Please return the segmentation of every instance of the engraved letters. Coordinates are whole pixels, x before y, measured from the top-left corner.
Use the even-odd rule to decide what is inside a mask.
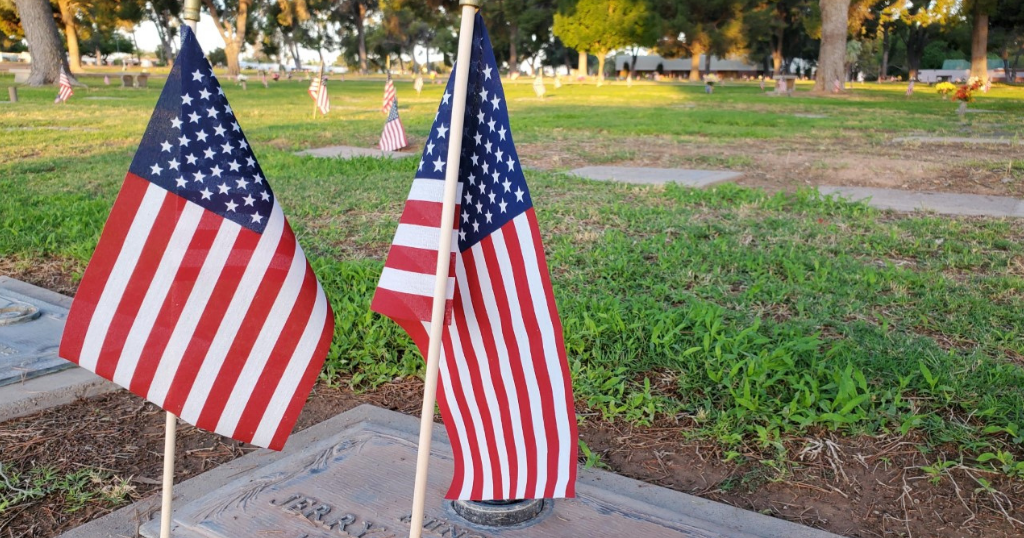
[[[331,535],[355,538],[395,538],[396,534],[388,532],[387,528],[374,522],[359,518],[356,514],[345,513],[335,516],[330,515],[334,510],[333,506],[302,494],[295,494],[281,501],[274,499],[270,500],[270,504],[291,514],[299,516],[326,530],[331,531]],[[470,538],[460,536],[457,538]]]

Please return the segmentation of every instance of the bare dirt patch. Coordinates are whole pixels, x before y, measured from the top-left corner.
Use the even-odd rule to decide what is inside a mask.
[[[906,144],[889,141],[877,143],[861,140],[806,139],[754,140],[708,144],[662,137],[636,137],[623,139],[593,138],[567,141],[557,144],[518,144],[526,165],[546,169],[561,170],[596,164],[645,167],[722,169],[745,172],[736,184],[765,188],[770,191],[792,191],[802,187],[826,185],[889,188],[909,190],[1024,197],[1024,179],[1016,153],[1005,146],[918,144]],[[594,156],[602,156],[596,163]]]

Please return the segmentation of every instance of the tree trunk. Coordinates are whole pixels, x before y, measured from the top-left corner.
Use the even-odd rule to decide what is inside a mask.
[[[296,70],[301,70],[302,68],[297,42],[293,40],[292,41],[290,36],[289,39],[291,40],[290,44],[294,65]]]
[[[586,77],[588,74],[588,54],[583,51],[578,51],[579,58],[578,65],[578,76]]]
[[[700,66],[700,58],[704,51],[702,47],[695,43],[696,44],[691,45],[691,69],[688,77],[690,81],[698,81],[701,79]]]
[[[225,47],[224,47],[227,63],[228,76],[233,79],[239,75],[240,71],[239,57],[240,51],[240,45],[235,41],[226,42]]]
[[[975,2],[974,23],[972,33],[972,40],[970,76],[975,76],[984,82],[988,77],[987,54],[988,50],[988,36],[989,14],[982,7],[982,2]]]
[[[783,59],[783,50],[784,40],[783,42],[785,28],[780,27],[776,29],[772,49],[771,55],[773,78],[777,78],[781,75]]]
[[[75,19],[75,15],[69,0],[58,0],[58,5],[64,27],[68,51],[68,63],[72,72],[82,72],[81,57],[77,33],[77,25]]]
[[[510,24],[509,31],[509,73],[519,73],[519,61],[517,52],[516,43],[518,36],[518,26],[515,24]]]
[[[705,64],[704,68],[703,73],[707,74],[711,72],[711,65],[713,54],[709,53],[705,55]]]
[[[822,19],[822,35],[814,91],[821,93],[827,93],[833,91],[837,81],[839,84],[839,90],[843,91],[843,81],[845,77],[845,59],[848,28],[848,15],[850,0],[819,0]]]
[[[363,75],[367,73],[367,55],[365,31],[364,24],[364,20],[366,16],[367,8],[366,4],[361,1],[358,5],[358,16],[356,22],[356,28],[358,39],[359,56],[360,66],[360,71]]]
[[[908,37],[906,43],[906,50],[908,66],[908,80],[916,80],[924,50],[928,42],[928,33],[926,28],[919,26],[911,26],[908,30]]]
[[[602,85],[604,81],[604,73],[605,59],[607,52],[605,51],[600,51],[598,54],[598,85]]]
[[[63,53],[61,41],[55,23],[51,6],[47,0],[15,0],[32,61],[30,74],[26,84],[30,86],[40,86],[45,84],[58,82],[61,66],[67,67],[66,59]],[[73,84],[77,84],[73,75],[69,74]]]
[[[890,28],[888,24],[883,24],[882,56],[881,60],[880,71],[878,78],[881,82],[887,75],[889,59],[890,43]]]

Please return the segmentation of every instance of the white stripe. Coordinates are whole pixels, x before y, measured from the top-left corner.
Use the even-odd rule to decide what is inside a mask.
[[[559,440],[569,440],[571,435],[570,416],[575,420],[575,411],[566,407],[565,380],[560,362],[557,336],[551,320],[554,313],[548,310],[548,299],[538,261],[531,228],[527,215],[524,213],[512,220],[520,242],[531,297],[535,298],[534,307],[544,346],[544,351],[552,392],[558,436]],[[559,442],[558,453],[559,471],[554,491],[555,496],[564,497],[567,489],[570,470],[577,464],[572,458],[573,449],[572,442]]]
[[[397,228],[393,244],[401,246],[419,248],[436,252],[440,243],[440,228],[409,224],[404,224],[400,223]],[[457,232],[454,228],[451,232],[452,236],[452,248],[456,249],[458,244],[457,237]]]
[[[297,244],[289,270],[267,319],[256,340],[253,349],[238,378],[216,427],[216,432],[234,431],[256,384],[290,316],[304,281],[307,264],[302,248]]]
[[[506,346],[500,314],[494,294],[487,291],[494,289],[488,272],[488,268],[482,246],[479,242],[470,249],[477,269],[475,276],[480,288],[486,314],[491,330],[490,336],[494,341],[501,373],[499,381],[510,412],[513,430],[514,448],[520,465],[517,475],[517,488],[525,488],[526,450],[519,402],[520,398],[516,391],[514,374],[511,369],[509,351]],[[470,329],[474,331],[483,330],[476,322],[479,316],[471,314],[469,293],[463,293],[466,317],[471,320]],[[502,441],[499,446],[500,454],[506,454],[510,449],[504,445],[503,438],[504,429],[498,416],[492,419],[497,426],[496,431],[502,435]],[[501,459],[504,486],[508,488],[510,479],[507,456]],[[489,396],[499,389],[493,385],[494,382],[489,375],[484,375],[485,385],[489,390]],[[478,344],[474,341],[474,349],[479,357],[486,357],[486,351],[482,344]],[[469,281],[466,273],[461,273],[457,276],[460,283]],[[499,409],[499,404],[488,397],[488,405],[495,409]],[[480,364],[481,371],[490,372],[484,359]],[[538,401],[534,397],[531,390],[531,401]],[[528,384],[531,380],[527,374],[526,380]],[[501,232],[499,228],[492,236]],[[522,498],[522,496],[508,498]],[[506,489],[507,494],[512,493]]]
[[[268,268],[280,243],[285,226],[285,219],[280,207],[275,200],[270,217],[226,311],[220,326],[211,343],[181,412],[180,417],[192,423],[197,421],[204,408],[211,389],[219,374],[228,353],[237,338],[249,338],[250,335],[240,335],[238,331],[261,284]]]
[[[407,200],[423,201],[441,203],[443,202],[444,181],[433,179],[415,178]],[[463,184],[460,182],[457,186],[457,200],[461,199]]]
[[[524,375],[531,398],[531,403],[539,403],[539,385],[532,367],[533,361],[530,345],[530,335],[525,325],[517,291],[517,285],[526,285],[514,281],[514,273],[507,253],[508,248],[504,240],[504,231],[499,227],[491,236],[502,278],[512,325],[512,333],[517,343],[520,356],[519,362],[523,365]],[[514,432],[516,442],[517,456],[521,464],[519,468],[518,488],[513,498],[520,499],[526,496],[526,448],[522,430],[523,421],[515,392],[514,379],[508,360],[502,360],[502,378],[510,395],[512,421],[516,428]],[[543,463],[543,456],[547,453],[542,410],[539,405],[530,405],[534,431],[538,449],[538,485],[544,483],[546,467]]]
[[[426,274],[385,267],[382,272],[378,287],[394,291],[429,297],[433,297],[435,280],[435,274]],[[450,276],[447,283],[446,294],[447,299],[451,300],[454,294],[455,278]]]
[[[173,231],[141,304],[139,310],[126,339],[113,377],[114,382],[125,387],[130,386],[144,348],[147,342],[179,269],[201,219],[206,210],[197,204],[187,201]]]
[[[220,275],[232,251],[232,247],[242,227],[236,223],[223,219],[198,276],[161,357],[149,391],[144,397],[162,407],[184,354],[192,340],[196,328],[207,307],[210,297],[219,280]]]
[[[457,322],[454,318],[448,330],[453,343],[454,357],[446,357],[447,361],[453,362],[461,380],[461,385],[476,434],[476,443],[481,456],[481,465],[479,470],[483,479],[483,500],[491,499],[493,495],[493,482],[489,449],[485,434],[486,429],[491,429],[490,424],[484,422],[477,404],[474,389],[465,356],[461,351],[465,346],[461,344],[456,348],[455,341],[459,340],[457,332]],[[486,357],[482,338],[470,300],[465,289],[461,296],[472,347],[479,357]],[[459,282],[465,282],[465,268],[460,255],[457,259],[456,272]],[[484,379],[483,385],[485,389],[485,398],[490,404],[493,400],[493,392],[487,395],[487,388],[491,386],[489,379]],[[467,465],[472,465],[472,458],[466,458]],[[451,378],[446,378],[444,384],[451,384]],[[498,429],[501,429],[500,416],[497,422]],[[504,473],[507,479],[507,461]],[[503,446],[504,439],[497,440]],[[493,416],[487,418],[494,423]]]
[[[457,398],[452,388],[451,378],[448,367],[448,362],[442,345],[439,367],[441,381],[441,387],[444,392],[449,410],[449,415],[446,419],[446,423],[454,427],[457,433],[456,437],[453,441],[459,443],[463,457],[463,482],[457,497],[461,499],[466,499],[470,496],[476,471],[472,464],[468,435],[466,428],[464,415]],[[426,335],[430,335],[430,321],[422,321]]]
[[[90,321],[82,346],[79,361],[79,366],[95,372],[102,345],[109,330],[111,322],[137,264],[163,201],[170,194],[165,190],[149,182],[145,193],[107,280]]]
[[[271,442],[281,424],[282,418],[295,394],[302,379],[311,362],[327,322],[328,306],[326,297],[318,282],[314,280],[317,288],[315,302],[306,327],[287,366],[278,383],[253,437],[252,444],[267,447]],[[230,435],[225,432],[219,433]]]

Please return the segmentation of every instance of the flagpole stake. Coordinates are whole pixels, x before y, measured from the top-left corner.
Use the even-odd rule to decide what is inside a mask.
[[[200,0],[185,0],[182,11],[182,17],[193,32],[195,34],[198,21],[200,20]]]
[[[173,486],[177,417],[169,411],[166,414],[165,427],[165,442],[163,476],[160,538],[169,538],[172,512]]]
[[[453,91],[450,128],[448,132],[451,137],[448,148],[439,244],[425,378],[424,395],[421,417],[410,532],[410,538],[421,538],[424,518],[427,477],[427,469],[429,464],[441,347],[443,332],[452,237],[454,233],[443,233],[444,230],[454,230],[455,206],[465,112],[470,61],[475,19],[481,0],[461,0],[462,13]]]

